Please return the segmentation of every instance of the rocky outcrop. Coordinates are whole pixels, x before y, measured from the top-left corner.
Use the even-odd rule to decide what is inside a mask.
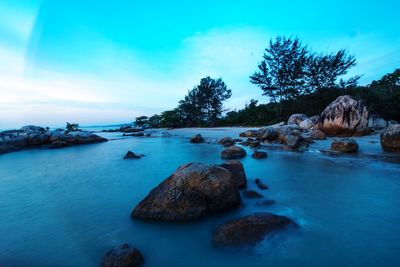
[[[143,156],[142,155],[138,155],[131,151],[128,151],[124,157],[124,159],[139,159]]]
[[[257,178],[255,179],[255,183],[259,189],[264,190],[268,189],[268,186],[261,181],[261,179]]]
[[[219,166],[214,166],[198,163],[190,163],[180,167],[169,177],[162,182],[149,193],[134,209],[131,214],[132,217],[137,218],[170,221],[186,221],[225,211],[230,209],[239,205],[241,201],[237,183],[229,170]]]
[[[23,149],[40,147],[49,148],[60,148],[75,145],[88,144],[108,141],[107,140],[93,133],[85,131],[68,131],[60,129],[54,130],[37,126],[25,126],[18,130],[12,130],[0,132],[0,153],[4,153],[16,151]]]
[[[246,152],[243,148],[236,146],[230,146],[222,151],[221,154],[221,158],[224,159],[239,159],[244,157],[248,154]]]
[[[310,137],[314,140],[324,140],[328,137],[327,136],[323,131],[316,129],[315,129],[311,131],[311,133]]]
[[[393,152],[400,152],[400,124],[391,124],[381,133],[380,138],[380,140],[381,146],[384,151]]]
[[[220,144],[224,146],[225,147],[233,146],[235,143],[234,139],[233,139],[230,137],[226,137],[221,139],[218,141],[218,144]]]
[[[232,177],[235,181],[239,189],[243,189],[247,187],[247,179],[243,165],[240,161],[236,160],[231,160],[231,161],[219,165],[219,166],[224,168],[231,172],[232,176]]]
[[[252,158],[257,159],[263,159],[268,157],[267,153],[262,151],[256,151],[252,154]]]
[[[259,133],[259,131],[257,130],[247,130],[247,131],[240,133],[240,135],[238,136],[243,137],[258,137]]]
[[[307,117],[305,114],[294,114],[290,116],[287,122],[288,125],[293,125],[291,124],[297,125],[299,126],[301,122],[307,119],[308,119],[308,115]]]
[[[131,133],[142,132],[146,129],[142,127],[138,127],[133,125],[125,125],[121,126],[118,130],[110,130],[113,131],[117,131],[127,133]]]
[[[107,252],[104,257],[101,266],[104,267],[135,267],[142,266],[144,262],[144,259],[141,253],[136,249],[131,247],[127,244],[125,243]]]
[[[388,126],[388,122],[384,119],[378,115],[376,114],[371,114],[369,117],[368,124],[368,128],[373,132],[380,131],[384,129]]]
[[[278,132],[277,128],[271,127],[267,127],[260,130],[260,137],[261,141],[273,141],[277,139],[278,137]]]
[[[190,139],[190,143],[204,143],[204,139],[201,134],[198,134],[194,136]]]
[[[325,132],[329,136],[360,136],[368,133],[368,122],[369,114],[366,105],[361,101],[354,100],[351,96],[345,95],[339,97],[334,101],[328,105],[328,107],[322,112],[320,120],[321,120],[321,130]]]
[[[247,198],[253,199],[258,198],[263,198],[263,195],[262,195],[257,192],[253,190],[247,190],[243,192],[243,195]]]
[[[331,150],[343,153],[353,153],[358,151],[359,147],[357,143],[354,139],[343,139],[339,140],[334,140],[331,145]]]
[[[253,245],[263,240],[265,236],[282,229],[290,225],[295,225],[293,221],[287,217],[273,214],[271,213],[259,213],[257,214],[249,215],[229,222],[218,227],[215,232],[213,238],[213,242],[218,245],[241,245],[248,244]]]

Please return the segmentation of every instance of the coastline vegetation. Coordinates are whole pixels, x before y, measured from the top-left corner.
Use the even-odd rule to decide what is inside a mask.
[[[252,99],[243,109],[230,111],[223,108],[223,102],[231,97],[232,92],[221,78],[214,79],[209,77],[204,78],[179,102],[177,107],[149,117],[145,116],[137,117],[135,122],[136,126],[146,126],[154,128],[205,127],[226,126],[257,126],[285,121],[294,113],[302,113],[309,116],[320,114],[327,105],[341,95],[350,95],[356,99],[363,100],[368,106],[371,113],[378,114],[385,119],[400,121],[400,68],[365,86],[358,85],[358,81],[361,75],[347,77],[348,70],[356,65],[356,58],[343,49],[333,53],[314,53],[297,38],[278,37],[269,41],[269,46],[265,49],[263,57],[256,70],[250,77],[250,83],[257,85],[268,99],[268,104],[259,104],[257,100]]]

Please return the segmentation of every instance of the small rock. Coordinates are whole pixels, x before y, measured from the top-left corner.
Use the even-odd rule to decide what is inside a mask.
[[[341,140],[336,140],[332,142],[331,146],[331,150],[344,153],[353,153],[358,151],[359,147],[357,143],[354,139],[343,139]]]
[[[255,199],[256,198],[263,198],[263,195],[262,195],[257,192],[253,190],[247,190],[245,191],[244,191],[243,195],[247,198]]]
[[[278,138],[278,132],[276,128],[272,127],[267,127],[261,130],[261,132],[260,137],[261,141],[266,141],[264,140],[271,141],[272,141]]]
[[[384,151],[395,152],[400,152],[400,124],[391,124],[381,133],[380,138],[380,140],[381,146]]]
[[[259,189],[264,190],[268,189],[268,186],[263,183],[258,177],[257,179],[256,177],[255,182]]]
[[[257,130],[247,130],[247,131],[240,133],[240,135],[238,136],[243,137],[258,137],[259,133],[259,131]]]
[[[239,159],[244,157],[248,154],[246,152],[243,148],[236,146],[230,146],[222,151],[221,154],[221,158],[224,159]]]
[[[253,245],[263,240],[266,235],[282,229],[290,225],[295,225],[293,221],[287,217],[273,214],[271,213],[257,213],[233,220],[218,227],[215,232],[213,238],[213,242],[218,245],[242,245],[246,244]]]
[[[124,157],[124,159],[139,159],[142,157],[139,155],[137,155],[131,151],[128,151]]]
[[[300,146],[301,142],[301,137],[299,136],[293,135],[289,134],[291,135],[288,135],[286,141],[286,145],[291,149],[296,149]]]
[[[255,151],[252,155],[252,158],[256,159],[260,159],[267,158],[267,156],[268,156],[266,152],[259,151]]]
[[[198,135],[193,136],[190,141],[192,143],[204,143],[204,139],[201,134],[196,134]]]
[[[235,142],[232,138],[228,137],[226,137],[221,139],[217,142],[220,144],[224,146],[224,147],[228,147],[234,145],[235,143]]]
[[[106,254],[103,259],[102,263],[102,267],[134,267],[141,266],[143,265],[144,259],[142,255],[137,249],[133,248],[132,248],[127,244],[125,243],[113,249],[106,253]]]

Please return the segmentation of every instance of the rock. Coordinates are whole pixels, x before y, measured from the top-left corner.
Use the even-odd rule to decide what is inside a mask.
[[[294,114],[290,116],[287,122],[288,125],[292,125],[293,124],[298,125],[303,121],[307,119],[309,119],[307,118],[309,117],[304,114]]]
[[[144,132],[135,132],[131,133],[124,133],[123,136],[130,136],[139,137],[143,137],[145,135]]]
[[[237,183],[230,171],[225,168],[198,163],[190,163],[180,167],[169,177],[162,182],[149,193],[134,209],[130,217],[137,218],[170,221],[186,221],[225,211],[230,209],[239,205],[241,201]]]
[[[379,131],[384,129],[388,126],[388,122],[384,119],[378,115],[374,114],[371,114],[369,117],[368,124],[368,128],[372,131]]]
[[[145,129],[142,127],[137,127],[133,125],[124,125],[119,128],[120,133],[121,132],[128,133],[143,132]]]
[[[260,142],[258,141],[252,141],[254,142],[250,142],[248,146],[251,148],[258,148],[260,146]]]
[[[381,146],[384,151],[395,152],[400,152],[400,124],[391,124],[381,133],[380,138],[380,140]]]
[[[255,140],[251,138],[247,138],[247,140],[243,142],[239,143],[241,144],[239,145],[248,146],[252,143],[256,141]]]
[[[233,139],[229,137],[227,137],[220,139],[218,142],[218,144],[220,144],[224,146],[225,147],[233,146],[235,143],[235,141]]]
[[[224,159],[239,159],[244,157],[248,154],[246,152],[243,148],[236,146],[230,146],[222,151],[221,154],[221,158]]]
[[[264,140],[271,141],[272,141],[278,138],[278,132],[276,128],[272,127],[267,127],[261,130],[260,131],[260,137],[261,141],[266,141]]]
[[[218,227],[215,232],[213,238],[213,242],[218,245],[242,245],[246,244],[253,245],[263,240],[265,236],[278,230],[280,230],[290,225],[295,225],[292,220],[287,217],[273,214],[271,213],[259,213],[250,215],[237,219],[233,220]]]
[[[268,186],[263,183],[258,177],[257,179],[256,177],[255,182],[259,189],[264,190],[268,189]]]
[[[5,144],[0,144],[0,154],[8,153],[11,152],[18,151],[18,148],[15,147],[11,145]]]
[[[133,248],[132,248],[127,244],[125,243],[107,252],[103,259],[102,263],[102,267],[133,267],[142,266],[144,261],[144,259],[142,255],[137,249]]]
[[[141,157],[141,155],[137,155],[131,151],[128,151],[124,157],[123,159],[140,159]]]
[[[231,161],[218,165],[228,170],[232,174],[232,178],[235,180],[238,187],[238,188],[243,189],[247,187],[247,180],[245,172],[243,165],[240,161],[236,160],[231,160]]]
[[[252,155],[252,158],[256,159],[260,159],[267,158],[268,156],[266,152],[259,151],[255,151]]]
[[[201,134],[196,134],[198,135],[193,136],[190,141],[192,143],[204,143],[204,140]]]
[[[287,137],[290,135],[297,134],[297,131],[301,129],[298,126],[294,125],[284,125],[278,129],[278,138],[281,143],[286,144],[287,140]]]
[[[311,138],[314,140],[324,140],[328,137],[327,136],[323,131],[317,129],[313,129],[315,130],[312,130],[311,134]]]
[[[357,143],[354,139],[343,139],[339,140],[334,140],[331,145],[331,150],[344,153],[352,153],[357,152],[359,147]]]
[[[360,136],[368,133],[368,121],[369,113],[365,104],[361,101],[354,100],[351,96],[345,95],[337,98],[336,100],[329,104],[327,108],[322,112],[321,117],[321,129],[329,136]]]
[[[240,133],[240,135],[238,136],[243,137],[258,137],[259,133],[258,130],[247,130],[247,131]]]
[[[269,206],[274,204],[277,202],[274,200],[264,200],[266,201],[261,201],[256,203],[257,206]]]
[[[307,130],[313,127],[314,125],[313,121],[310,119],[306,119],[304,120],[299,123],[299,127],[304,130]]]
[[[54,141],[46,147],[49,149],[54,149],[63,148],[69,146],[69,144],[68,143],[64,141],[63,141],[58,140]]]
[[[291,149],[298,149],[301,144],[302,138],[299,136],[293,135],[291,134],[286,137],[286,146]]]
[[[259,198],[263,198],[263,195],[262,195],[257,192],[253,190],[248,190],[244,191],[243,195],[247,198],[252,198],[250,199]]]

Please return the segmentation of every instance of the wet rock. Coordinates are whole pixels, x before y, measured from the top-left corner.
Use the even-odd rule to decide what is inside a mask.
[[[276,201],[274,200],[264,200],[266,201],[261,201],[256,203],[257,206],[270,206],[276,203]]]
[[[323,131],[317,129],[313,129],[315,130],[312,130],[311,134],[311,138],[314,140],[324,140],[328,137],[327,136]]]
[[[251,148],[256,148],[260,147],[260,141],[252,141],[254,142],[250,142],[248,146]]]
[[[101,266],[104,267],[135,267],[142,266],[144,261],[144,259],[142,255],[137,249],[133,248],[132,248],[127,244],[125,243],[107,252],[104,257]]]
[[[46,147],[49,149],[54,149],[63,148],[71,145],[68,145],[70,144],[64,141],[63,141],[58,140],[54,141]]]
[[[341,96],[331,103],[328,106],[321,114],[321,130],[325,132],[329,136],[360,136],[368,133],[368,123],[369,113],[365,104],[361,101],[354,100],[351,96],[345,95],[346,96]]]
[[[246,152],[243,148],[236,146],[230,146],[222,151],[221,154],[221,158],[224,159],[239,159],[244,157],[248,154]]]
[[[259,131],[257,130],[247,130],[247,131],[240,133],[240,135],[238,136],[243,137],[258,137],[259,133]]]
[[[218,245],[244,245],[246,244],[253,245],[263,240],[265,236],[282,229],[290,225],[295,225],[293,221],[287,217],[273,214],[271,213],[257,213],[233,220],[218,227],[215,232],[213,238],[213,242]]]
[[[294,114],[290,116],[287,122],[288,126],[289,125],[293,124],[298,125],[303,121],[307,119],[309,119],[307,118],[309,117],[304,114]]]
[[[180,167],[169,177],[162,182],[149,193],[134,209],[130,217],[137,218],[170,221],[186,221],[225,211],[230,209],[239,205],[241,201],[237,182],[233,177],[232,173],[225,168],[198,163],[190,163]]]
[[[227,137],[220,139],[218,142],[218,144],[220,144],[224,146],[225,147],[233,146],[235,143],[234,139],[233,139],[229,137]]]
[[[388,122],[384,119],[378,115],[376,114],[371,114],[369,117],[368,124],[368,128],[373,132],[379,131],[384,129],[388,126]]]
[[[283,144],[285,144],[287,143],[287,139],[289,135],[293,135],[298,134],[299,130],[302,130],[296,125],[284,125],[278,129],[278,137],[279,141]]]
[[[124,125],[119,128],[120,133],[121,132],[128,133],[143,132],[145,129],[142,127],[137,127],[133,125]]]
[[[314,125],[313,121],[310,119],[306,119],[304,120],[299,123],[299,127],[304,130],[307,130],[313,127]]]
[[[192,143],[204,143],[204,140],[201,134],[196,134],[198,135],[193,136],[190,141]]]
[[[357,143],[354,139],[343,139],[339,140],[334,140],[331,145],[331,150],[343,153],[352,153],[357,152],[359,147]]]
[[[141,157],[141,155],[138,155],[131,151],[128,151],[124,157],[124,159],[140,159]]]
[[[253,190],[247,190],[243,192],[243,195],[247,198],[253,199],[258,198],[263,198],[263,195],[262,195],[257,192]]]
[[[272,127],[266,127],[260,131],[260,137],[261,141],[266,141],[264,140],[271,141],[276,140],[278,137],[278,132],[276,128]]]
[[[232,178],[235,180],[237,185],[239,189],[243,189],[247,187],[247,180],[245,172],[243,165],[240,161],[236,160],[232,160],[228,162],[218,165],[228,170],[232,174]]]
[[[252,154],[252,158],[257,159],[263,159],[268,157],[267,153],[262,151],[256,151]]]
[[[268,189],[268,186],[264,184],[261,180],[262,179],[257,178],[256,177],[255,182],[259,189],[264,190]]]
[[[381,146],[384,151],[395,152],[400,152],[400,124],[391,124],[381,133],[380,138],[380,140]]]
[[[291,134],[286,137],[286,144],[288,148],[293,149],[297,149],[301,144],[302,138],[299,136],[293,135]]]

